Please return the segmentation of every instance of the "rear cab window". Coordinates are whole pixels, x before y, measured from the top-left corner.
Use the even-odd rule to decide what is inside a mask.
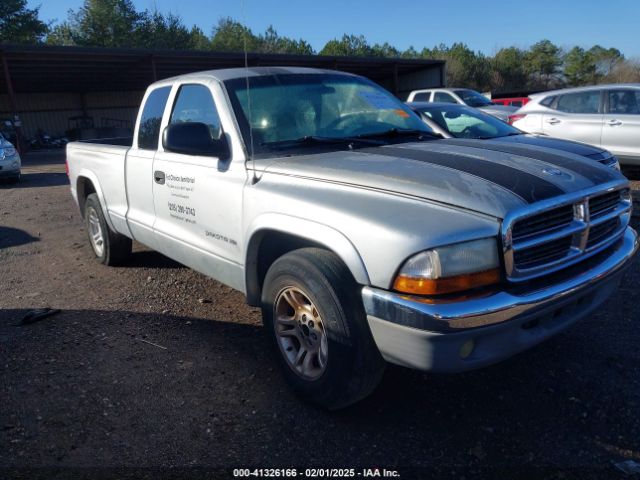
[[[140,119],[137,140],[139,149],[152,150],[157,150],[158,146],[161,123],[165,107],[171,90],[170,86],[156,88],[149,94],[145,103],[143,109]]]

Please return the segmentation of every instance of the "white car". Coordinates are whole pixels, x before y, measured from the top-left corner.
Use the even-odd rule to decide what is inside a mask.
[[[433,89],[413,90],[408,96],[407,103],[412,102],[429,102],[450,103],[470,106],[481,110],[498,118],[503,121],[507,122],[509,116],[517,111],[517,107],[499,105],[495,104],[485,96],[474,90],[463,88],[437,88]]]
[[[0,179],[7,179],[12,182],[19,182],[21,175],[21,159],[19,154],[14,146],[0,134]]]
[[[509,123],[525,132],[544,135],[586,143],[608,150],[618,158],[621,164],[640,165],[640,83],[603,85],[559,90],[532,95],[530,101],[509,118]]]

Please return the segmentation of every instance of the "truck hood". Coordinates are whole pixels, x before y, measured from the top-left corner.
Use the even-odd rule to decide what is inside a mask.
[[[501,218],[511,209],[606,182],[623,178],[620,174],[608,168],[578,156],[554,151],[538,151],[533,148],[506,145],[498,148],[484,148],[483,142],[457,144],[451,140],[436,140],[379,147],[260,160],[256,167],[266,173],[293,176],[375,190],[386,193],[410,196]]]

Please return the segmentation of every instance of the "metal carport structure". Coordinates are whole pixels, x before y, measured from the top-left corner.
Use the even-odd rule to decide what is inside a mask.
[[[65,120],[76,115],[90,115],[94,112],[105,112],[122,120],[134,118],[138,103],[147,85],[156,80],[194,71],[245,66],[245,53],[190,51],[69,47],[38,45],[34,46],[0,45],[0,59],[3,71],[0,77],[0,118],[17,120],[27,137],[39,128],[48,128],[64,132]],[[445,85],[445,61],[416,59],[347,57],[258,53],[247,53],[246,61],[249,66],[300,66],[333,69],[362,75],[380,84],[403,99],[413,89]]]

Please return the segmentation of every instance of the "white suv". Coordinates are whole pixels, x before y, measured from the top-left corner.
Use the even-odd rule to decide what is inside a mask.
[[[532,95],[530,101],[509,118],[509,123],[523,131],[592,144],[612,152],[619,160],[621,164],[629,164],[640,165],[640,84],[624,84],[602,85],[559,90]]]

